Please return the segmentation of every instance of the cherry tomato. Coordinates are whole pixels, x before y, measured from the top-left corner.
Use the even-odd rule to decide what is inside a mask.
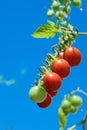
[[[62,105],[61,106],[64,112],[69,112],[70,110],[71,105],[70,101],[69,101],[65,99],[62,101]]]
[[[46,98],[43,102],[39,103],[38,102],[38,106],[42,108],[45,108],[49,107],[52,101],[51,95],[48,93],[47,92]]]
[[[82,101],[83,102],[81,97],[76,95],[73,95],[70,99],[71,104],[76,107],[78,107],[82,105]]]
[[[70,72],[70,66],[68,62],[66,60],[62,59],[57,59],[59,60],[55,60],[52,65],[52,71],[60,75],[61,78],[64,78],[68,76]]]
[[[60,3],[58,1],[54,0],[52,6],[52,7],[54,10],[58,10],[60,6]]]
[[[77,107],[71,105],[70,112],[74,114],[75,113],[77,112]]]
[[[44,83],[44,87],[45,87],[47,91],[52,91],[50,92],[57,91],[59,89],[62,83],[61,79],[59,75],[53,72],[51,72],[47,73],[44,77],[44,81],[43,79]]]
[[[56,14],[56,18],[61,21],[63,18],[65,14],[64,11],[59,11],[61,12],[57,11]]]
[[[53,97],[57,95],[58,91],[48,91],[49,94]]]
[[[65,3],[69,2],[69,0],[58,0],[61,2]]]
[[[82,2],[80,1],[82,0],[72,0],[72,4],[76,7],[80,7]]]
[[[80,51],[76,48],[72,47],[69,47],[65,50],[64,55],[64,59],[67,60],[71,67],[72,66],[76,66],[80,64],[81,60],[81,55]]]
[[[69,6],[68,5],[65,9],[66,13],[69,14],[71,10],[71,7]]]
[[[46,96],[46,91],[43,87],[39,86],[35,86],[31,88],[29,92],[30,99],[35,102],[38,103],[39,103],[45,100]]]
[[[49,9],[47,12],[47,16],[50,18],[54,17],[54,13],[53,9]]]
[[[59,55],[58,59],[59,57],[59,59],[63,59],[64,55],[64,52],[60,52]]]

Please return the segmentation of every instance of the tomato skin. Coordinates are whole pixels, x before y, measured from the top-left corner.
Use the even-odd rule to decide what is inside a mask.
[[[59,89],[62,83],[62,81],[59,75],[53,72],[50,72],[46,74],[43,80],[45,89],[48,91],[52,91],[50,92],[57,91]]]
[[[38,106],[42,108],[46,108],[49,107],[52,101],[52,99],[51,95],[47,92],[46,99],[42,102],[37,104]]]
[[[64,112],[69,112],[70,110],[71,104],[68,100],[65,99],[62,101],[62,105],[61,105]]]
[[[67,60],[71,67],[72,66],[78,66],[80,64],[82,57],[80,52],[77,48],[71,47],[69,47],[65,50],[64,55],[64,59]]]
[[[82,105],[82,101],[83,102],[81,97],[76,95],[73,95],[70,99],[71,104],[76,107],[78,107]]]
[[[47,16],[50,18],[53,18],[54,17],[54,13],[53,9],[49,9],[47,12]]]
[[[64,52],[60,52],[59,55],[60,56],[57,58],[62,59],[64,58]]]
[[[31,100],[37,103],[39,103],[45,100],[46,96],[46,89],[45,91],[44,87],[40,86],[35,86],[31,88],[29,92],[29,96]]]
[[[57,59],[59,60],[55,60],[52,65],[52,71],[60,75],[61,78],[64,78],[68,76],[70,72],[70,66],[68,62],[66,60],[62,59]]]
[[[73,106],[71,106],[70,111],[71,113],[75,114],[77,111],[77,107]]]
[[[58,91],[48,91],[49,94],[53,97],[57,95]]]
[[[72,3],[74,6],[79,8],[80,7],[82,2],[80,1],[82,0],[72,0]]]
[[[54,0],[52,6],[52,7],[54,10],[58,10],[60,6],[60,3],[58,1]]]

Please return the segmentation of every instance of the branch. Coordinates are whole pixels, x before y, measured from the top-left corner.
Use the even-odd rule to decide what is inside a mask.
[[[84,130],[86,130],[86,126],[87,118],[87,112],[86,114],[82,121],[78,123],[67,129],[68,130],[73,130],[77,127],[81,125],[82,125],[83,129]]]
[[[73,94],[79,92],[86,96],[87,96],[87,92],[84,91],[79,88],[81,87],[76,88],[78,89],[72,91],[71,94]]]
[[[87,32],[80,32],[79,31],[78,36],[87,36]]]

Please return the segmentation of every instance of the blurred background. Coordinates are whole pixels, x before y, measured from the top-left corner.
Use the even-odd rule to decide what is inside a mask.
[[[29,89],[33,86],[34,82],[37,77],[39,72],[38,69],[42,64],[42,61],[44,61],[48,52],[52,52],[50,47],[58,42],[57,37],[53,39],[35,39],[30,36],[40,25],[47,23],[47,19],[46,12],[49,6],[49,0],[43,0],[45,1],[39,0],[40,1],[32,0],[33,1],[25,0],[4,0],[0,2],[0,130],[36,130],[57,130],[59,129],[57,113],[58,108],[60,105],[64,95],[68,93],[74,89],[77,89],[78,85],[82,89],[87,92],[87,37],[78,37],[76,41],[73,45],[81,51],[82,55],[82,61],[80,65],[71,69],[71,72],[68,78],[64,80],[61,88],[57,96],[53,98],[52,104],[49,108],[45,109],[40,108],[34,103],[29,99],[28,93]],[[83,32],[87,31],[87,0],[82,0],[82,5],[81,9],[73,7],[70,16],[70,23],[73,25],[78,27],[79,31],[83,31]],[[87,98],[81,94],[84,100],[83,104],[76,115],[71,114],[68,118],[68,123],[67,128],[78,122],[82,120],[86,112],[87,108]],[[80,127],[78,127],[78,130],[83,129]]]

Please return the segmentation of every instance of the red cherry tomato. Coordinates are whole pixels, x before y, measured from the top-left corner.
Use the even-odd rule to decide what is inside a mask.
[[[47,91],[52,91],[50,92],[57,91],[59,89],[62,83],[62,81],[59,75],[53,72],[50,72],[46,74],[43,81],[44,81],[44,86]]]
[[[64,59],[67,60],[71,67],[72,66],[76,66],[80,64],[81,60],[81,55],[80,51],[76,48],[72,47],[70,47],[66,49],[64,53]]]
[[[45,100],[41,103],[37,103],[38,106],[42,108],[46,108],[49,107],[52,101],[52,99],[51,95],[47,92],[47,95]]]
[[[59,55],[58,59],[59,57],[59,59],[63,59],[64,53],[65,52],[60,52]]]
[[[52,65],[52,71],[60,75],[61,78],[64,78],[68,76],[70,72],[70,66],[68,62],[66,60],[62,59],[57,59],[59,60],[55,60]]]
[[[57,95],[58,91],[52,91],[54,92],[49,92],[49,94],[53,97]]]

